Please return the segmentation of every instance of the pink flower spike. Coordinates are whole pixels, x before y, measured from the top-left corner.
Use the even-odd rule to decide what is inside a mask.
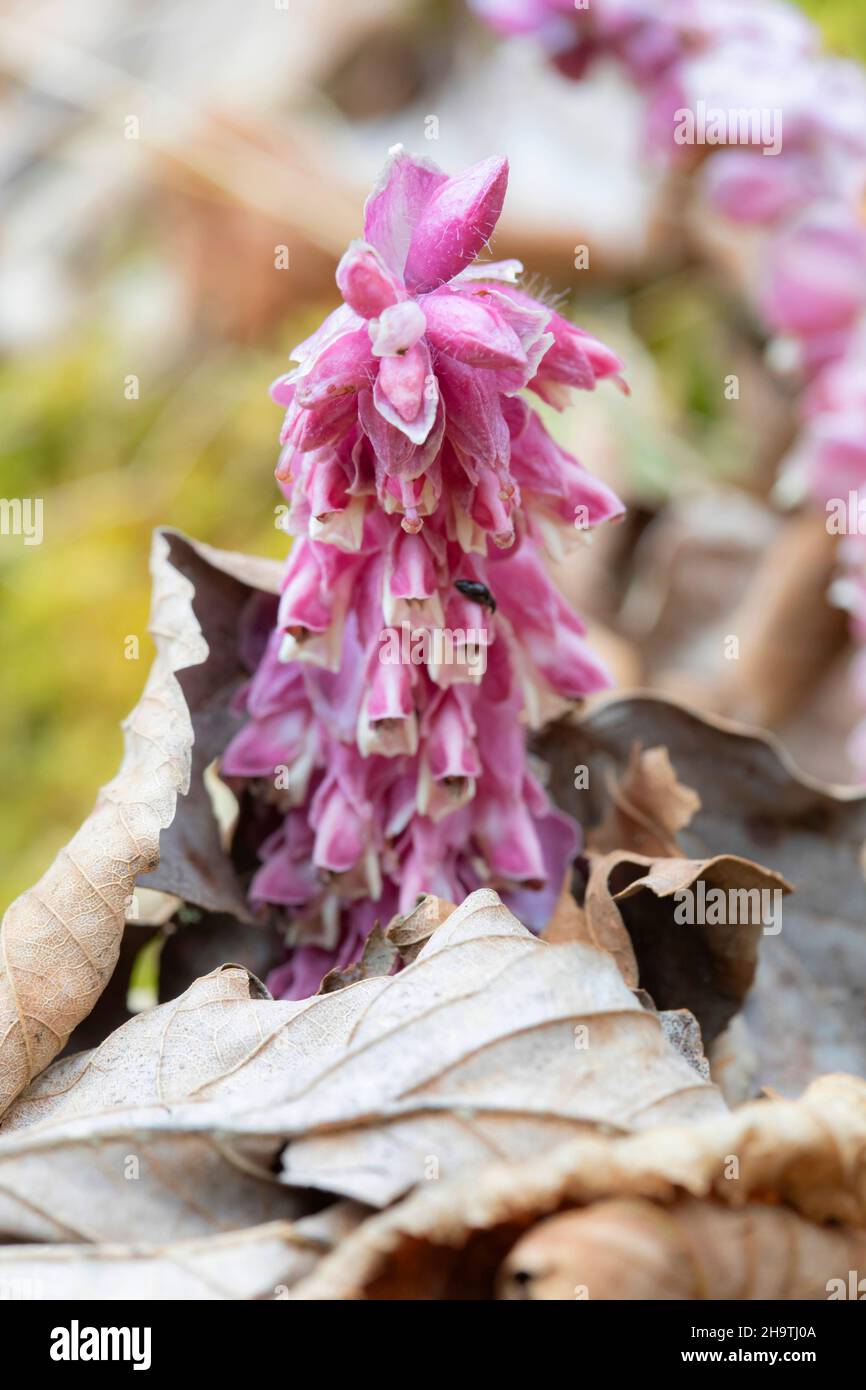
[[[405,265],[404,280],[411,292],[418,294],[432,290],[451,279],[475,259],[491,236],[501,212],[508,181],[508,161],[504,158],[493,158],[478,163],[441,185],[423,210],[411,240]]]
[[[328,967],[356,958],[373,923],[409,909],[420,891],[460,900],[484,883],[514,897],[532,927],[543,927],[578,841],[569,820],[553,811],[528,766],[526,732],[606,680],[543,559],[565,551],[578,529],[619,513],[619,500],[552,441],[523,391],[528,385],[547,399],[620,370],[609,350],[515,286],[519,263],[471,263],[494,228],[505,190],[507,164],[494,158],[450,180],[430,163],[396,152],[366,207],[364,240],[352,243],[336,274],[345,302],[293,353],[297,365],[273,389],[286,408],[278,476],[289,504],[284,527],[295,539],[279,597],[263,596],[244,619],[239,647],[244,666],[257,669],[232,708],[247,720],[224,754],[223,771],[247,782],[244,805],[255,806],[248,837],[262,865],[251,882],[251,901],[266,906],[291,945],[289,962],[269,978],[282,995],[310,994]],[[287,782],[272,776],[285,763]]]

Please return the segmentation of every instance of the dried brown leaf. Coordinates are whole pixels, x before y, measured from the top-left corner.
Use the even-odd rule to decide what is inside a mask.
[[[713,1041],[742,1007],[754,979],[762,933],[759,898],[753,901],[748,894],[788,893],[791,889],[783,878],[747,860],[726,854],[702,861],[669,858],[656,860],[630,853],[615,853],[593,861],[585,898],[585,911],[589,940],[612,953],[629,987],[645,989],[660,1010],[687,1008],[698,1020],[706,1044]],[[726,912],[723,921],[682,924],[677,919],[677,895],[723,892],[727,903],[738,903],[729,894],[747,895],[742,911]]]
[[[455,904],[431,894],[424,894],[408,914],[395,916],[386,930],[386,936],[396,947],[405,961],[410,962],[414,959],[433,933],[455,911]]]
[[[165,548],[165,564],[171,567],[182,589],[184,605],[177,618],[198,634],[202,655],[178,676],[195,737],[189,787],[161,841],[159,865],[140,879],[140,887],[170,893],[207,912],[231,915],[243,922],[252,921],[244,888],[225,847],[207,783],[209,768],[224,750],[241,722],[230,703],[248,674],[242,666],[239,635],[245,610],[255,595],[274,594],[278,589],[281,570],[277,561],[218,550],[168,529],[158,533]]]
[[[482,889],[447,917],[412,963],[398,975],[369,978],[336,992],[293,1003],[270,1000],[244,970],[230,966],[199,981],[179,1000],[130,1021],[94,1053],[57,1063],[13,1107],[0,1134],[0,1191],[9,1194],[0,1209],[0,1228],[34,1238],[24,1195],[39,1192],[40,1208],[61,1223],[71,1215],[110,1230],[112,1221],[131,1221],[129,1211],[113,1215],[108,1191],[123,1181],[121,1154],[159,1155],[159,1172],[172,1154],[172,1186],[195,1182],[196,1168],[212,1151],[225,1167],[245,1168],[251,1180],[267,1178],[280,1148],[285,1189],[315,1188],[381,1206],[437,1173],[445,1178],[501,1157],[530,1155],[593,1128],[626,1133],[670,1118],[695,1119],[724,1109],[716,1089],[668,1042],[663,1022],[628,991],[609,956],[583,944],[548,945],[524,929],[491,891]],[[147,1200],[162,1211],[168,1200],[155,1180]],[[80,1167],[82,1146],[101,1156],[91,1172]],[[60,1238],[40,1226],[39,1239]]]
[[[615,1199],[548,1218],[521,1238],[507,1257],[496,1281],[500,1299],[575,1300],[826,1300],[833,1280],[849,1286],[848,1271],[862,1269],[866,1260],[866,1231],[847,1227],[829,1229],[815,1225],[792,1210],[751,1203],[735,1210],[718,1202],[682,1198],[667,1206],[645,1199]]]
[[[489,1297],[498,1267],[521,1233],[543,1217],[571,1206],[585,1207],[613,1198],[648,1199],[671,1207],[685,1194],[737,1209],[758,1201],[773,1207],[784,1204],[811,1222],[866,1226],[866,1082],[854,1077],[834,1076],[815,1082],[799,1100],[754,1101],[731,1114],[711,1117],[697,1124],[662,1125],[632,1136],[586,1136],[518,1163],[492,1165],[484,1172],[422,1189],[385,1212],[370,1218],[292,1292],[298,1299]]]
[[[561,891],[553,912],[542,933],[543,939],[553,944],[559,944],[571,941],[581,941],[591,944],[595,944],[590,936],[585,911],[577,902],[572,891],[572,872],[570,867],[566,873]]]
[[[636,743],[630,753],[628,764],[622,777],[611,781],[609,789],[611,803],[604,821],[594,829],[587,842],[590,849],[601,854],[631,849],[641,855],[676,857],[680,855],[677,833],[689,824],[700,807],[700,798],[692,789],[681,785],[671,764],[667,748],[661,747],[643,749]]]
[[[537,747],[550,766],[550,787],[555,800],[589,829],[602,824],[610,811],[610,788],[624,776],[636,740],[646,747],[665,746],[678,779],[697,793],[702,806],[678,836],[684,855],[699,861],[726,854],[761,863],[790,882],[795,892],[786,900],[781,933],[762,937],[758,972],[746,1006],[750,1035],[760,1065],[755,1085],[766,1084],[792,1095],[821,1073],[843,1070],[866,1075],[866,928],[866,885],[860,856],[866,837],[866,797],[847,789],[824,785],[798,772],[774,739],[655,697],[624,697],[605,701],[575,724],[560,724],[542,735]],[[575,790],[573,769],[580,764],[589,767],[589,788]]]
[[[361,980],[389,975],[394,967],[399,957],[398,947],[386,937],[378,922],[367,937],[360,960],[342,968],[334,968],[324,976],[318,994],[331,993]]]
[[[766,551],[739,610],[731,615],[730,632],[739,638],[739,660],[729,662],[719,691],[719,711],[769,729],[777,727],[801,706],[846,642],[847,619],[843,611],[829,603],[828,592],[837,566],[837,538],[828,533],[825,517],[811,510],[787,520],[775,541]]]

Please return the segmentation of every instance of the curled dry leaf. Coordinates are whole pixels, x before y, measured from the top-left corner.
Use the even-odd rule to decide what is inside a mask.
[[[397,946],[385,936],[378,922],[366,939],[360,960],[342,968],[334,968],[325,975],[320,986],[318,994],[332,993],[349,985],[368,978],[389,975],[399,959],[399,952]]]
[[[866,1075],[866,885],[861,861],[866,835],[866,796],[819,783],[798,772],[775,740],[655,697],[624,697],[601,703],[576,723],[560,723],[541,736],[537,747],[550,767],[550,789],[556,801],[592,831],[608,821],[611,811],[610,787],[625,776],[636,740],[644,747],[665,746],[678,779],[698,794],[701,804],[690,823],[677,833],[684,857],[703,861],[723,854],[761,863],[792,885],[778,934],[762,936],[758,974],[745,1006],[750,1038],[759,1065],[752,1090],[764,1083],[792,1096],[821,1073],[843,1070]],[[588,788],[575,789],[574,768],[589,768]]]
[[[178,795],[189,787],[192,735],[189,714],[176,673],[202,662],[207,650],[189,609],[189,585],[168,562],[168,541],[157,534],[152,557],[153,591],[151,629],[158,650],[141,699],[124,724],[124,756],[118,775],[100,793],[92,813],[35,886],[20,896],[7,910],[0,929],[0,1114],[62,1048],[77,1023],[89,1014],[115,968],[136,876],[157,864],[160,834],[172,822]]]
[[[0,1134],[0,1228],[8,1238],[113,1240],[185,1238],[286,1215],[280,1196],[295,1215],[308,1187],[382,1206],[429,1177],[431,1160],[443,1178],[499,1158],[529,1156],[587,1130],[626,1132],[675,1118],[689,1121],[725,1110],[717,1091],[670,1044],[659,1016],[641,1007],[606,954],[581,944],[550,946],[526,931],[490,890],[481,890],[448,916],[411,965],[396,976],[372,977],[304,1001],[274,1001],[244,969],[228,966],[197,982],[181,999],[136,1017],[93,1053],[57,1062],[12,1107]],[[140,1164],[140,1180],[125,1190],[124,1158],[133,1154]],[[281,1187],[272,1177],[282,1151]]]
[[[204,775],[238,723],[229,704],[243,677],[237,641],[241,614],[253,595],[274,593],[281,569],[276,562],[219,551],[165,529],[155,533],[151,561],[153,585],[150,627],[157,652],[142,698],[124,724],[125,754],[117,777],[99,793],[95,809],[41,880],[9,907],[0,930],[0,1115],[15,1097],[63,1049],[76,1026],[89,1017],[112,975],[121,950],[125,917],[137,918],[142,896],[158,889],[228,921],[251,922],[243,887],[223,846]],[[105,1016],[108,1026],[124,1016],[128,969]],[[264,958],[264,942],[253,941],[245,955],[256,965]],[[173,949],[167,954],[178,964],[183,953]],[[80,1040],[92,1042],[94,1026]]]
[[[281,568],[275,561],[218,550],[168,529],[157,533],[156,543],[164,556],[163,564],[184,597],[175,620],[197,636],[200,653],[196,662],[188,664],[178,676],[194,738],[189,788],[161,840],[159,865],[140,879],[140,887],[175,895],[197,908],[251,922],[246,896],[231,859],[225,852],[208,782],[212,765],[224,750],[241,721],[231,708],[232,699],[248,674],[241,663],[242,618],[255,594],[272,595],[278,592]]]
[[[825,1300],[834,1280],[847,1289],[849,1269],[860,1270],[866,1262],[866,1231],[847,1227],[829,1229],[815,1225],[790,1209],[751,1203],[736,1209],[719,1202],[682,1198],[667,1206],[645,1199],[613,1199],[546,1219],[521,1239],[507,1257],[496,1281],[500,1299],[577,1300]]]
[[[660,1010],[688,1008],[698,1020],[705,1043],[711,1043],[742,1007],[755,976],[762,933],[761,918],[762,893],[772,895],[777,914],[781,895],[791,890],[783,877],[737,856],[722,855],[703,861],[669,858],[656,860],[630,853],[612,853],[592,862],[584,903],[587,938],[613,955],[629,987],[643,988]],[[720,921],[711,908],[719,902],[718,894],[724,894],[726,909]],[[681,922],[682,910],[695,903],[694,922]],[[737,908],[734,922],[729,921],[728,903]]]
[[[677,838],[679,832],[690,823],[701,804],[697,792],[679,782],[666,747],[642,749],[636,742],[631,749],[627,765],[621,777],[608,779],[610,803],[602,823],[593,828],[587,839],[588,847],[598,855],[630,849],[641,855],[683,857]]]
[[[414,959],[435,930],[455,911],[455,904],[431,894],[424,894],[409,913],[395,916],[387,928],[386,938],[395,945],[403,959],[408,962]]]
[[[566,885],[544,938],[586,940],[612,953],[628,986],[643,990],[660,1010],[688,1009],[698,1019],[706,1045],[712,1043],[742,1006],[754,978],[764,911],[790,888],[781,877],[737,856],[723,855],[702,862],[685,859],[677,837],[700,808],[700,796],[679,782],[665,747],[643,749],[635,743],[621,778],[608,774],[606,788],[609,798],[602,822],[589,828],[586,838],[586,880],[580,907]],[[690,901],[696,905],[693,922],[681,922]],[[733,925],[728,925],[730,902],[735,908]]]
[[[670,1208],[686,1195],[737,1210],[757,1201],[772,1208],[784,1205],[810,1222],[866,1227],[866,1082],[854,1077],[834,1076],[815,1082],[799,1100],[755,1101],[730,1114],[710,1117],[696,1124],[663,1125],[632,1136],[580,1138],[519,1163],[491,1164],[484,1173],[426,1187],[385,1212],[372,1217],[297,1286],[292,1296],[301,1299],[491,1297],[498,1268],[521,1234],[541,1218],[573,1206],[585,1207],[612,1199],[647,1199]],[[774,1244],[780,1263],[789,1264],[790,1249]]]

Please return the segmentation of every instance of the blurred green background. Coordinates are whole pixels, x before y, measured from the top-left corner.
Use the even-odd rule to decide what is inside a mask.
[[[36,879],[81,820],[120,759],[119,719],[134,705],[150,660],[148,552],[153,526],[168,523],[220,546],[282,556],[287,542],[273,523],[278,496],[272,476],[281,413],[267,398],[267,385],[285,366],[288,350],[334,303],[329,281],[348,208],[342,194],[331,207],[327,171],[306,182],[304,140],[292,148],[294,179],[283,190],[276,176],[295,131],[273,61],[256,123],[242,127],[219,92],[207,92],[208,122],[189,129],[180,161],[151,139],[131,185],[123,168],[113,178],[98,131],[144,106],[164,63],[167,89],[183,92],[201,79],[199,66],[187,82],[175,39],[189,11],[175,8],[168,35],[158,32],[169,11],[121,4],[102,27],[82,3],[77,28],[50,6],[20,7],[0,57],[0,146],[6,206],[15,214],[0,246],[6,261],[0,276],[0,416],[3,440],[0,496],[44,499],[44,543],[25,547],[20,537],[0,536],[0,624],[3,658],[0,746],[0,908]],[[619,277],[593,285],[578,315],[615,342],[633,332],[663,378],[669,419],[683,419],[685,435],[713,461],[713,409],[705,385],[714,348],[715,288],[696,273],[641,290],[637,263]],[[291,71],[312,114],[332,135],[344,169],[347,151],[334,112],[366,114],[367,92],[393,44],[392,109],[439,75],[426,71],[431,52],[445,65],[455,57],[446,26],[466,23],[445,6],[414,7],[415,34],[384,4],[376,27],[354,47],[355,68],[342,50],[329,65],[327,47],[345,27],[346,7],[336,6],[333,34],[320,35],[309,82]],[[861,0],[802,0],[836,48],[866,57],[866,8]],[[280,200],[291,210],[292,291],[287,294],[271,256],[280,234]],[[677,451],[644,439],[644,472],[651,483],[659,459]],[[256,86],[256,51],[239,48],[237,62]],[[225,61],[233,55],[228,22],[215,26]],[[260,117],[273,102],[285,146]],[[227,160],[239,139],[262,160]],[[317,8],[308,4],[299,22],[317,26]],[[404,93],[407,52],[419,61]],[[115,83],[127,71],[138,72],[132,89]],[[128,659],[131,635],[140,640],[138,659]],[[221,196],[213,194],[223,167],[229,170]],[[138,377],[138,395],[130,399],[129,376]],[[143,44],[150,61],[135,66]],[[309,235],[317,218],[324,235]],[[208,62],[208,50],[188,62]]]

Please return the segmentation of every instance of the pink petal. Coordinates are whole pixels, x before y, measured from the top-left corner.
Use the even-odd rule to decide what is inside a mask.
[[[311,361],[309,367],[302,367],[296,380],[295,402],[303,409],[310,409],[332,401],[336,398],[357,393],[369,380],[373,366],[373,357],[367,325],[339,336]]]
[[[288,444],[301,453],[336,443],[344,437],[354,422],[356,415],[356,397],[353,391],[325,400],[314,407],[303,410],[294,400],[288,409],[280,437],[281,444]]]
[[[400,662],[389,663],[376,659],[372,665],[370,676],[370,687],[367,702],[367,716],[373,721],[384,719],[405,719],[414,713],[414,701],[412,693],[411,668]]]
[[[549,499],[553,509],[562,519],[581,527],[595,526],[624,514],[624,505],[612,490],[582,467],[577,460],[555,443],[538,417],[532,414],[520,438],[512,443],[511,468],[522,492],[533,492],[542,500]]]
[[[376,318],[388,307],[394,305],[399,297],[399,288],[378,252],[373,247],[362,241],[353,241],[339,263],[336,274],[336,281],[346,303],[364,319]]]
[[[473,779],[479,777],[481,770],[479,757],[474,741],[475,727],[467,700],[466,687],[445,691],[425,719],[426,751],[431,773],[434,779]]]
[[[407,599],[427,599],[437,591],[436,575],[429,547],[421,536],[409,535],[401,531],[395,542],[389,584],[390,591],[393,597]]]
[[[220,771],[227,776],[258,777],[273,777],[278,766],[292,762],[299,752],[302,740],[308,732],[310,722],[308,712],[298,710],[272,715],[264,719],[250,721],[237,733],[220,759]]]
[[[756,152],[729,149],[717,152],[707,164],[705,178],[709,201],[722,215],[733,221],[760,224],[770,223],[790,213],[807,201],[815,189],[809,187],[810,163],[789,153],[784,160],[763,158]]]
[[[341,304],[338,308],[330,313],[315,332],[296,346],[289,354],[293,361],[303,364],[316,357],[336,338],[361,326],[362,321],[347,304]],[[297,369],[288,375],[297,377]]]
[[[866,304],[866,228],[848,223],[826,222],[800,226],[775,246],[769,286],[763,297],[763,310],[776,331],[808,335],[846,327]]]
[[[422,212],[412,237],[405,263],[404,279],[407,286],[414,294],[429,291],[448,281],[474,260],[491,236],[502,209],[508,178],[508,164],[505,158],[492,158],[475,165],[441,184]]]
[[[492,873],[497,879],[518,883],[528,881],[542,886],[546,879],[544,855],[534,821],[525,803],[521,800],[507,802],[478,794],[475,803],[478,822],[476,833],[484,851],[485,858]]]
[[[510,454],[510,435],[503,416],[499,391],[492,373],[460,363],[455,358],[441,358],[437,365],[437,375],[445,408],[447,435],[463,460],[475,466],[495,467],[497,463],[507,462]]]
[[[300,541],[293,548],[284,578],[279,607],[278,624],[283,631],[298,627],[314,632],[323,632],[329,627],[331,620],[331,595],[323,592],[322,578],[319,566],[316,562],[313,542]]]
[[[352,868],[364,853],[366,845],[363,821],[339,785],[334,784],[318,804],[315,816],[316,834],[313,858],[317,866],[336,873],[345,872]]]
[[[426,207],[438,188],[447,181],[447,177],[433,162],[421,157],[410,156],[399,146],[391,156],[365,205],[364,220],[364,237],[380,254],[387,268],[396,275],[402,277],[407,254],[413,233]]]
[[[542,851],[545,875],[544,887],[540,889],[516,888],[503,894],[503,900],[520,921],[532,931],[541,932],[550,920],[560,894],[566,871],[576,856],[580,842],[576,825],[569,817],[556,810],[551,810],[547,815],[535,821],[535,827]]]
[[[420,306],[413,300],[405,300],[384,310],[378,320],[370,324],[369,331],[373,354],[377,357],[404,355],[415,345],[424,334],[426,326],[425,316]]]
[[[423,444],[430,433],[436,418],[439,396],[436,379],[433,375],[429,351],[423,341],[418,343],[403,356],[382,358],[374,387],[373,400],[377,411],[390,423],[405,434],[415,445]]]
[[[423,305],[429,340],[439,349],[470,365],[493,368],[526,365],[527,358],[517,335],[499,315],[484,306],[479,298],[444,290],[424,298]]]

